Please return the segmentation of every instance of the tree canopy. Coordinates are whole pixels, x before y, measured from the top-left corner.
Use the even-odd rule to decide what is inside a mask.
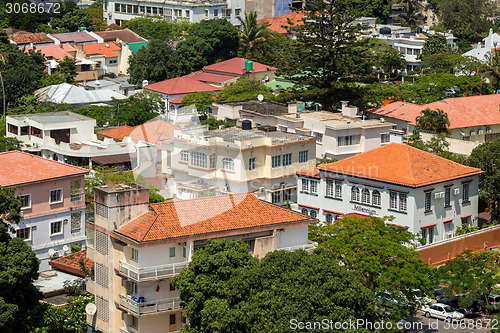
[[[239,20],[243,28],[239,31],[240,43],[240,49],[241,55],[245,58],[249,58],[255,55],[257,45],[264,43],[268,38],[270,30],[266,28],[263,24],[257,24],[257,12],[251,12],[249,13],[245,13],[245,18],[238,17]]]
[[[423,52],[419,55],[420,59],[424,59],[434,54],[440,53],[444,53],[449,51],[449,47],[448,47],[446,38],[442,35],[437,33],[433,35],[428,35],[423,45],[422,51]]]
[[[484,64],[480,65],[478,69],[478,73],[480,74],[482,79],[488,79],[490,83],[495,84],[495,92],[497,92],[499,88],[500,80],[500,52],[496,49],[486,55],[486,61]]]
[[[123,28],[128,28],[144,38],[152,40],[158,39],[166,41],[172,41],[181,38],[187,31],[190,26],[189,22],[169,22],[158,18],[145,16],[147,17],[140,17],[125,21],[122,25]]]
[[[449,129],[450,122],[446,113],[442,110],[438,109],[434,110],[428,108],[421,111],[420,115],[416,117],[416,124],[419,129],[423,130],[430,131],[441,134],[445,134],[449,133]]]
[[[231,101],[238,101],[251,98],[256,98],[260,93],[267,99],[275,100],[275,98],[271,89],[264,84],[258,80],[251,78],[246,78],[240,77],[234,82],[226,86],[217,94],[216,101],[222,102]]]

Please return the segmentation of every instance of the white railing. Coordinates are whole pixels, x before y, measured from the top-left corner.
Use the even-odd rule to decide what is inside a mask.
[[[313,242],[311,243],[310,243],[303,245],[294,246],[282,248],[276,249],[279,250],[289,251],[302,250],[312,250],[316,248],[318,244],[319,243]]]
[[[173,298],[163,299],[145,302],[137,302],[126,296],[120,294],[119,306],[123,309],[138,316],[145,315],[156,314],[156,313],[172,311],[176,309],[180,308],[181,301],[179,297]]]
[[[476,231],[461,235],[446,239],[438,241],[428,244],[422,245],[418,247],[417,246],[417,250],[427,249],[428,248],[446,243],[457,240],[466,238],[471,236],[480,234],[494,230],[500,228],[500,225],[495,225],[493,226],[481,229]]]
[[[165,265],[148,267],[144,268],[138,268],[125,262],[120,259],[119,268],[119,272],[121,275],[138,282],[145,281],[158,280],[166,278],[171,277],[177,274],[189,265],[189,262],[183,262]]]

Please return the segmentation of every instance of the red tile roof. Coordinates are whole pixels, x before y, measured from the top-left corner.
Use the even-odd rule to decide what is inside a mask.
[[[120,140],[126,137],[131,137],[134,142],[138,142],[139,140],[154,144],[160,149],[161,149],[162,140],[168,139],[174,137],[174,130],[180,128],[180,127],[159,119],[138,126],[132,127],[126,125],[100,132],[104,136]]]
[[[204,71],[198,71],[186,75],[183,77],[189,77],[205,83],[209,82],[218,83],[222,83],[230,80],[234,80],[235,78],[234,76],[219,74],[203,72]]]
[[[12,186],[41,181],[70,176],[83,175],[89,172],[89,170],[60,162],[47,159],[27,153],[18,151],[10,151],[8,152],[0,153],[0,186]]]
[[[58,45],[47,45],[37,46],[33,48],[32,47],[28,47],[23,50],[27,53],[33,49],[40,52],[47,58],[53,58],[58,61],[63,60],[65,57],[74,58],[73,54],[76,54],[76,49],[68,44],[60,44]],[[69,52],[75,52],[75,53],[71,53]]]
[[[246,73],[245,68],[245,59],[236,57],[231,59],[214,64],[203,67],[203,72],[211,71],[213,72],[224,73],[241,75]],[[273,70],[277,70],[277,68],[270,66],[265,65],[257,62],[253,62],[253,69],[251,72],[255,73],[257,72],[261,72]]]
[[[86,268],[92,272],[94,268],[94,262],[86,257],[86,249],[49,261],[49,265],[59,270],[73,274],[84,277],[86,276],[84,272],[81,269],[80,261],[83,260]]]
[[[143,87],[144,89],[162,93],[169,95],[184,94],[192,93],[196,92],[213,91],[217,91],[221,90],[221,89],[199,81],[195,79],[187,77],[179,77],[147,85]]]
[[[326,164],[322,164],[316,167],[317,170],[352,176],[410,187],[419,187],[441,182],[477,175],[483,172],[480,169],[462,165],[438,156],[404,144],[392,143],[380,147],[336,162]],[[298,172],[299,176],[303,172]]]
[[[264,18],[257,21],[257,24],[263,24],[268,28],[276,32],[283,34],[287,33],[286,27],[303,25],[303,20],[304,16],[305,16],[303,12],[297,12],[293,11],[290,13],[286,14],[276,17],[268,18]],[[289,18],[292,24],[291,26],[288,22]]]
[[[186,200],[173,201],[151,204],[151,211],[144,214],[121,227],[114,232],[138,242],[149,242],[170,239],[175,239],[192,236],[203,238],[217,237],[217,233],[232,231],[243,233],[251,232],[251,228],[282,228],[288,225],[298,223],[312,224],[317,221],[305,215],[259,200],[253,193],[241,193]]]
[[[14,42],[19,45],[20,44],[28,44],[32,43],[35,44],[39,44],[54,43],[54,41],[43,33],[32,33],[28,34],[24,34],[10,35],[9,38]]]
[[[102,37],[105,42],[114,41],[117,39],[125,43],[134,43],[147,41],[147,40],[141,37],[134,32],[130,30],[128,28],[126,29],[121,30],[101,31],[95,32],[98,36]]]
[[[82,43],[93,42],[97,42],[97,39],[91,35],[86,31],[78,31],[76,32],[54,34],[52,35],[61,42],[64,43]]]
[[[118,46],[115,42],[111,42],[107,43],[101,43],[89,44],[83,45],[83,51],[89,55],[102,54],[105,58],[109,58],[118,57],[118,55],[115,51],[120,51],[122,47]]]
[[[449,129],[500,124],[500,112],[499,108],[500,102],[500,94],[493,94],[491,95],[486,95],[466,97],[449,98],[444,100],[424,105],[418,105],[410,103],[400,102],[396,102],[372,109],[367,111],[385,117],[389,117],[402,120],[414,125],[416,124],[416,119],[420,114],[421,111],[427,108],[434,110],[440,109],[447,113],[450,123]]]

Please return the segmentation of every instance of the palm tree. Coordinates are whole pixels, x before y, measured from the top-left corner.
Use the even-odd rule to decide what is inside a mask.
[[[497,49],[495,49],[487,55],[485,64],[481,65],[478,69],[478,74],[480,74],[482,79],[488,79],[492,85],[495,80],[495,93],[497,93],[499,88],[500,78],[500,51]]]
[[[259,44],[265,42],[269,36],[269,32],[267,28],[262,24],[257,24],[257,12],[251,12],[249,13],[245,13],[245,18],[244,20],[239,17],[238,18],[241,23],[242,27],[239,32],[240,42],[240,48],[242,53],[245,58],[253,57],[255,53],[255,47]]]
[[[425,18],[422,13],[425,8],[419,0],[393,0],[393,4],[400,5],[404,8],[404,13],[395,18],[396,20],[401,22],[401,23],[409,25],[411,27],[415,27],[422,23]]]
[[[0,69],[0,80],[2,88],[3,106],[3,116],[5,120],[6,114],[6,100],[4,83],[2,73]],[[1,52],[0,53],[0,67],[4,67],[2,66],[7,62],[7,58],[5,54]]]
[[[438,109],[434,110],[428,108],[423,110],[422,110],[420,115],[416,119],[416,124],[419,129],[424,130],[435,132],[441,134],[448,134],[449,132],[448,128],[450,124],[447,114],[442,110]]]

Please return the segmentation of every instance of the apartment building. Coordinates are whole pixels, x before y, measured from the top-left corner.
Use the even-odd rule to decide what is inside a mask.
[[[87,223],[88,246],[87,257],[95,262],[94,279],[87,282],[87,290],[95,295],[96,314],[86,316],[90,332],[118,332],[123,333],[178,332],[185,321],[181,311],[179,293],[171,284],[171,279],[188,265],[197,249],[203,248],[209,239],[244,240],[254,255],[261,256],[278,249],[289,250],[315,247],[308,243],[308,225],[317,221],[313,218],[260,200],[251,193],[222,195],[189,200],[171,201],[149,205],[149,192],[147,188],[132,183],[119,185],[95,187],[95,223]]]
[[[276,127],[268,126],[252,128],[250,121],[244,122],[242,128],[234,127],[209,130],[204,127],[184,128],[174,131],[174,138],[164,143],[162,156],[163,166],[163,172],[172,180],[169,184],[171,193],[175,193],[178,198],[187,199],[203,196],[208,192],[237,193],[254,192],[262,199],[279,205],[296,201],[296,190],[297,184],[295,174],[297,170],[305,170],[315,166],[315,158],[316,138],[305,135],[287,133],[276,131]]]
[[[388,222],[407,228],[409,232],[419,235],[429,243],[453,237],[457,227],[463,224],[477,225],[478,203],[478,188],[480,169],[465,166],[404,144],[392,143],[337,162],[320,165],[313,169],[297,173],[300,190],[298,196],[298,208],[300,212],[330,223],[344,215],[353,213],[359,216],[393,216],[394,220]]]
[[[22,199],[21,216],[20,222],[13,226],[14,230],[11,236],[24,239],[32,248],[40,262],[40,271],[50,270],[49,260],[70,253],[72,245],[85,245],[85,231],[84,226],[85,216],[84,177],[89,171],[85,169],[46,159],[20,151],[0,152],[0,187],[15,187],[15,195]]]

